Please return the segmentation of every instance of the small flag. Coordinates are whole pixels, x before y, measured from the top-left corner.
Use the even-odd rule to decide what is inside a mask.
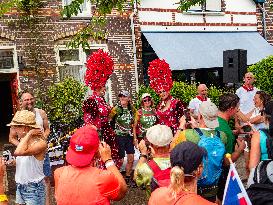
[[[225,188],[223,200],[223,205],[252,205],[252,204],[241,181],[238,174],[236,169],[233,163],[230,166],[230,168],[226,183]]]

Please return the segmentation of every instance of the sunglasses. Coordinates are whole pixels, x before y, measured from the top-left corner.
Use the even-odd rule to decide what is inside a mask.
[[[143,102],[150,102],[151,100],[149,97],[148,99],[144,99]]]
[[[159,94],[165,93],[166,91],[165,90],[161,90],[160,92],[159,90]]]

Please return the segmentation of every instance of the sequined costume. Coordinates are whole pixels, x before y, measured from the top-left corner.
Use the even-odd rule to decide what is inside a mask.
[[[99,134],[101,141],[104,141],[110,146],[111,150],[112,158],[119,169],[122,164],[122,162],[118,154],[118,148],[116,140],[116,135],[109,122],[109,121],[108,117],[111,111],[111,107],[107,104],[104,98],[99,96],[95,93],[91,96],[91,97],[84,101],[83,106],[84,116],[84,120],[85,124],[91,124],[95,125],[98,129]],[[101,169],[104,165],[99,159],[98,165]]]
[[[163,110],[166,104],[166,100],[160,102],[157,108],[157,116],[159,120],[159,124],[166,125],[170,127],[171,127],[172,131],[175,133],[179,125],[179,119],[183,116],[184,112],[183,113],[184,107],[183,103],[179,100],[176,99],[171,96],[167,99],[170,100],[170,105],[168,109],[164,110]]]

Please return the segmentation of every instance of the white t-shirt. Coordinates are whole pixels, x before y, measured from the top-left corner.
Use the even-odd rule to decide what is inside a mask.
[[[264,122],[260,122],[262,123],[253,124],[253,127],[257,130],[261,129],[266,128],[266,126]],[[250,118],[250,119],[258,116],[262,114],[261,113],[259,109],[255,107],[255,108]]]
[[[244,114],[246,114],[253,110],[255,107],[254,102],[253,100],[255,95],[258,90],[255,86],[253,90],[254,91],[248,91],[246,90],[242,87],[241,87],[236,90],[236,94],[240,99],[240,111]]]
[[[195,117],[198,116],[199,112],[199,107],[202,102],[201,100],[200,100],[196,97],[192,99],[189,103],[188,108],[194,111],[193,112],[193,113]],[[209,100],[211,99],[207,98],[208,101],[211,101]]]

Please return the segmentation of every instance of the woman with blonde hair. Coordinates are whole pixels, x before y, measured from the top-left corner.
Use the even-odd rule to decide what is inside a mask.
[[[206,200],[197,194],[197,179],[201,176],[203,169],[203,165],[202,160],[207,154],[206,150],[191,142],[182,142],[175,147],[171,152],[170,159],[172,168],[170,176],[171,182],[168,187],[162,187],[155,190],[152,194],[149,201],[148,205],[155,205],[159,204],[170,205],[176,204],[177,205],[183,204],[184,205],[190,205],[194,204],[203,205],[210,205],[215,204]]]

